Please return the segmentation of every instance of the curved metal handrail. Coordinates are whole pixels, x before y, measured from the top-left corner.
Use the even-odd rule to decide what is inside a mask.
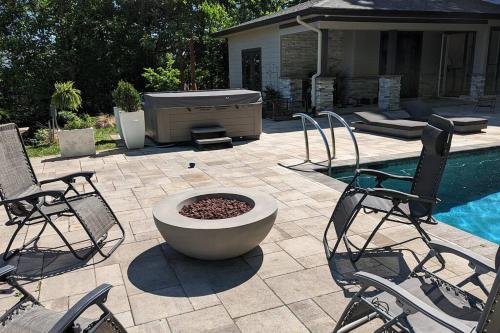
[[[360,159],[359,154],[359,150],[356,138],[349,124],[340,116],[334,112],[330,111],[322,111],[317,114],[320,115],[327,115],[328,117],[332,140],[333,156],[335,157],[336,148],[335,145],[335,139],[333,126],[332,121],[332,117],[336,118],[347,130],[349,133],[352,139],[354,145],[356,156],[356,169],[359,169]]]
[[[310,159],[309,144],[306,122],[307,120],[318,130],[323,140],[327,154],[328,162],[328,175],[331,176],[331,163],[332,157],[327,138],[323,130],[317,122],[313,118],[306,114],[302,113],[295,113],[291,116],[294,118],[301,117],[304,133],[305,144],[306,148],[306,160],[303,162],[310,162],[312,163]]]

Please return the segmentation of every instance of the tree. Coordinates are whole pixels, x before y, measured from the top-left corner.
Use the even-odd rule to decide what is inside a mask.
[[[145,72],[141,75],[147,80],[146,88],[151,89],[154,91],[177,90],[179,87],[180,81],[179,77],[180,73],[179,69],[174,68],[174,59],[172,53],[166,53],[162,61],[162,65],[155,69],[149,68],[144,69]]]

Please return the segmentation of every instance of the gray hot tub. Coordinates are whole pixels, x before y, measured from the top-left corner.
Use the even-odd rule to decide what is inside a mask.
[[[262,131],[262,101],[260,92],[241,89],[232,89],[228,90],[217,90],[186,92],[173,92],[145,93],[143,96],[146,126],[146,135],[159,143],[190,142],[190,129],[194,127],[212,126],[216,125],[224,127],[228,136],[233,138],[258,139]]]

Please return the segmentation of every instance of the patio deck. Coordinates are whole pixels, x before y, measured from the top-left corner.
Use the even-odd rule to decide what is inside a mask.
[[[339,196],[339,192],[302,174],[280,167],[276,163],[293,164],[303,160],[304,144],[300,121],[264,122],[264,133],[259,141],[237,143],[233,149],[198,152],[189,147],[153,148],[127,152],[122,150],[102,152],[93,157],[65,160],[57,158],[39,158],[31,160],[40,179],[82,170],[94,170],[96,183],[126,229],[126,242],[108,259],[103,261],[97,256],[82,264],[68,253],[57,236],[49,229],[39,242],[39,251],[28,252],[10,261],[16,264],[26,286],[38,296],[41,302],[51,308],[63,311],[98,284],[106,282],[113,285],[107,304],[130,332],[330,332],[357,286],[350,279],[351,272],[361,269],[395,279],[402,278],[428,250],[419,239],[394,247],[394,251],[369,255],[354,266],[341,256],[330,263],[326,260],[321,241],[324,228]],[[275,226],[260,247],[239,258],[218,262],[204,262],[186,258],[169,248],[156,230],[151,214],[152,206],[163,197],[187,188],[238,186],[257,189],[274,195],[280,208]],[[362,160],[386,158],[402,154],[419,154],[421,147],[419,140],[407,141],[357,132]],[[425,227],[434,237],[456,242],[488,257],[494,256],[495,245],[444,224]],[[491,121],[486,133],[454,137],[453,148],[471,148],[484,145],[500,145],[500,117],[496,114],[484,113]],[[399,242],[417,235],[410,226],[388,224],[374,239],[374,245],[381,246]],[[466,262],[445,255],[448,268],[438,273],[458,282],[469,271]],[[352,161],[352,143],[344,130],[337,132],[338,163]],[[351,229],[353,241],[366,239],[368,229],[375,221],[372,215],[361,215],[367,223],[358,223]],[[70,219],[61,218],[58,223],[71,241],[83,238],[81,228]],[[311,159],[324,161],[325,155],[320,137],[311,129]],[[0,230],[1,245],[5,246],[14,228],[1,225]],[[12,302],[11,295],[1,294],[0,309],[6,309]],[[453,107],[453,112],[468,113],[470,106]],[[23,236],[28,237],[37,231],[38,226],[32,226]],[[359,331],[370,332],[374,326],[367,325]],[[196,168],[188,169],[188,162],[196,162]],[[442,112],[452,112],[449,108],[442,108]],[[485,283],[493,282],[490,276]]]

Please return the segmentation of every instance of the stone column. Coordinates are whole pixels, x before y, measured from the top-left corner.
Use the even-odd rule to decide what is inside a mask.
[[[484,95],[485,89],[485,76],[481,74],[472,74],[471,79],[470,95],[473,100],[478,100],[480,97]]]
[[[333,102],[335,82],[335,77],[317,77],[316,80],[316,112],[328,110],[333,111]]]
[[[400,98],[401,80],[401,76],[397,75],[385,75],[379,77],[378,105],[379,109],[387,111],[396,110],[400,110]]]

